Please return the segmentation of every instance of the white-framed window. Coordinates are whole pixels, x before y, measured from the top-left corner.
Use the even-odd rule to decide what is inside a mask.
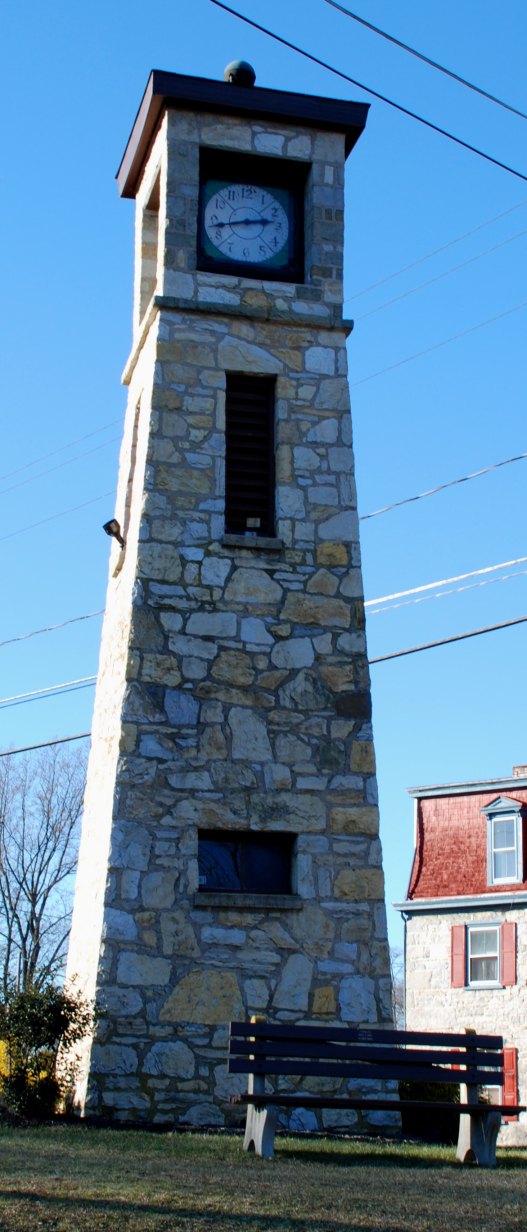
[[[504,885],[524,882],[523,860],[523,833],[525,806],[519,802],[504,798],[499,798],[482,810],[487,819],[487,885]]]
[[[491,817],[492,836],[492,867],[493,883],[516,881],[518,860],[516,815],[511,815]]]
[[[499,925],[485,926],[468,926],[468,983],[470,987],[487,986],[500,986],[501,929]]]

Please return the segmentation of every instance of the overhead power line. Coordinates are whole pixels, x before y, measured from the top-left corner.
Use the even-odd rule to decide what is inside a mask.
[[[401,294],[393,299],[382,304],[355,318],[355,324],[379,311],[392,305],[427,287],[449,275],[475,262],[481,258],[492,253],[527,234],[527,229],[515,235],[506,239],[498,244],[493,246],[487,250],[437,275],[423,283]]]
[[[365,602],[365,607],[371,606],[376,603],[381,603],[387,601],[404,597],[432,589],[455,582],[464,580],[470,577],[478,576],[527,561],[527,557],[515,559],[500,564],[459,575],[399,592],[393,593],[380,598],[370,600]]]
[[[65,743],[70,741],[74,741],[86,738],[91,736],[91,732],[87,732],[67,737],[20,748],[7,750],[0,752],[0,757],[6,757],[39,749]]]
[[[212,3],[278,42],[299,54],[389,105],[404,114],[414,119],[451,140],[457,144],[521,179],[527,182],[527,175],[519,172],[422,117],[330,65],[319,58],[304,50],[226,5],[222,0],[211,0]]]
[[[446,488],[460,484],[506,465],[527,458],[527,452],[490,466],[461,478],[440,485],[435,488],[409,498],[398,501],[380,509],[359,517],[359,521],[372,518],[405,504],[414,502],[446,489]]]
[[[78,688],[88,687],[97,680],[97,675],[53,686],[47,688],[5,698],[0,700],[0,708],[7,708],[13,705],[20,704],[29,700],[35,700],[51,694],[59,696],[64,692],[74,691]]]
[[[496,624],[462,634],[409,648],[404,650],[385,655],[375,657],[367,661],[371,664],[418,652],[457,641],[487,633],[492,631],[501,629],[527,621],[527,615],[519,618]]]
[[[20,481],[8,488],[0,491],[0,496],[8,493],[18,488],[56,471],[57,469],[61,469],[95,452],[96,452],[121,439],[121,437],[116,437],[78,455],[44,471]]]
[[[428,64],[477,93],[522,118],[527,119],[527,115],[470,82],[421,53],[410,47],[398,39],[384,31],[332,0],[325,0],[328,4],[364,26]]]
[[[461,640],[518,624],[527,621],[527,616],[518,618],[447,638],[413,647],[404,650],[373,658],[368,660],[369,664],[380,662]],[[58,743],[63,743],[70,739],[74,740],[91,736],[91,732],[75,736],[15,750],[10,750],[0,753],[0,756],[7,756],[17,753]],[[0,700],[0,707],[7,702],[15,703],[23,699],[35,698],[37,696],[52,691],[48,690],[40,690],[38,694],[29,694],[21,695],[17,698]],[[90,682],[96,680],[96,676],[84,679]],[[66,685],[54,687],[66,690]],[[73,686],[84,682],[70,682]]]
[[[389,604],[385,607],[375,608],[368,612],[369,616],[396,609],[401,607],[441,598],[455,593],[459,593],[470,589],[482,587],[491,584],[495,584],[519,576],[527,576],[527,570],[524,570],[494,578],[444,591],[439,591],[434,594],[422,595],[420,597],[394,604]]]
[[[0,537],[0,542],[39,527],[53,520],[61,518],[86,507],[101,500],[115,495],[115,488],[112,492],[107,493],[64,511],[40,520],[37,522],[16,530]]]
[[[517,209],[527,204],[527,198],[498,215],[497,215],[444,245],[375,283],[343,301],[344,303],[348,303],[406,272],[437,255],[495,222],[506,216]]]
[[[89,619],[104,613],[105,608],[100,610],[77,618],[71,619],[49,627],[37,630],[27,634],[12,638],[0,643],[0,647],[22,641],[40,634],[45,633],[59,629],[75,623]]]
[[[452,342],[470,334],[515,312],[527,306],[527,301],[526,301],[496,316],[468,329],[463,331],[458,334],[431,346],[422,351],[395,363],[386,368],[352,383],[350,387],[353,388],[370,380],[382,375],[418,358],[430,353]],[[216,4],[219,0],[212,0]]]
[[[122,422],[123,418],[122,416],[117,419],[88,434],[69,443],[53,451],[19,467],[12,471],[0,477],[0,483],[28,468],[52,457],[59,453],[100,433],[119,422]]]

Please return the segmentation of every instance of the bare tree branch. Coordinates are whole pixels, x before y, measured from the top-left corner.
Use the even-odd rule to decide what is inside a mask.
[[[53,979],[64,967],[70,926],[73,880],[76,867],[86,768],[84,751],[63,750],[53,746],[36,758],[4,758],[0,767],[0,978],[5,996],[13,983],[21,989]]]
[[[395,1028],[400,1030],[404,1029],[405,1008],[404,1003],[404,960],[403,951],[400,947],[392,946],[390,949],[390,960],[392,987],[392,1009]]]

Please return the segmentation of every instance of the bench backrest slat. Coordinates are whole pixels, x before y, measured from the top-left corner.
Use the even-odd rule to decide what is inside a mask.
[[[386,1045],[393,1044],[403,1045],[407,1044],[444,1047],[449,1048],[499,1050],[503,1049],[503,1037],[496,1035],[461,1034],[442,1032],[414,1032],[361,1028],[354,1028],[323,1026],[318,1027],[256,1022],[230,1022],[230,1037],[278,1040],[314,1040]]]
[[[504,1067],[504,1052],[478,1051],[472,1048],[462,1053],[455,1049],[414,1049],[365,1045],[333,1044],[320,1041],[312,1042],[305,1040],[278,1041],[261,1039],[254,1040],[232,1038],[230,1042],[230,1055],[237,1056],[304,1058],[331,1059],[338,1061],[357,1060],[376,1063],[390,1063],[398,1065],[425,1064],[459,1065]]]
[[[459,1072],[446,1067],[426,1065],[393,1065],[384,1063],[380,1066],[349,1062],[345,1063],[336,1063],[299,1060],[289,1061],[281,1059],[261,1058],[252,1060],[248,1058],[235,1058],[231,1056],[228,1061],[228,1073],[294,1075],[302,1075],[345,1078],[357,1078],[376,1081],[380,1079],[449,1083],[458,1084],[462,1081],[471,1085],[485,1085],[502,1086],[504,1082],[503,1071],[483,1069],[472,1067]]]

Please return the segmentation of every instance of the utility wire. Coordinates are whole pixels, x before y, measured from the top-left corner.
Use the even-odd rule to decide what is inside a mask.
[[[48,747],[68,742],[86,738],[91,736],[91,732],[87,732],[76,735],[32,745],[21,748],[7,750],[0,752],[0,757],[6,757],[39,749],[44,747]]]
[[[365,607],[371,606],[376,603],[386,602],[390,600],[401,598],[455,582],[464,580],[470,577],[478,576],[527,561],[527,557],[515,559],[500,564],[459,575],[428,584],[412,588],[401,592],[396,592],[380,598],[370,600],[365,602]]]
[[[411,503],[446,489],[446,488],[460,484],[506,465],[523,459],[527,457],[527,452],[490,466],[461,478],[451,481],[412,497],[395,502],[386,507],[381,508],[366,515],[359,516],[359,521],[368,519],[377,516],[407,503]]]
[[[527,115],[470,82],[407,45],[339,4],[334,0],[326,0],[327,3],[344,14],[380,35],[384,38],[405,50],[411,54],[477,93],[522,118],[527,119]]]
[[[507,567],[507,564],[523,563],[527,558],[521,558],[516,562],[509,562],[463,575],[458,578],[447,579],[441,582],[433,583],[386,597],[386,599],[395,598],[444,585],[450,581],[454,581]],[[0,643],[0,647],[22,641],[37,635],[60,629],[77,622],[86,620],[104,613],[105,609],[101,610],[17,637]],[[441,592],[437,595],[426,596],[421,599],[410,600],[413,603],[422,602],[426,598],[435,598],[480,586],[527,574],[527,570],[515,573],[496,579],[489,579],[484,582],[465,587],[460,587],[450,591]],[[383,607],[370,612],[369,615],[384,611],[392,610],[392,607]],[[377,602],[384,602],[383,598],[365,601],[365,607]],[[409,605],[405,603],[392,606],[399,607]]]
[[[78,691],[91,687],[90,683],[83,683],[71,688],[65,688],[61,691],[48,695],[54,697],[60,697],[71,692]],[[37,700],[47,699],[43,696],[36,696],[30,695],[24,700],[14,701],[8,705],[0,706],[0,710],[23,704]]]
[[[45,695],[54,694],[59,695],[58,691],[74,691],[75,686],[87,687],[97,680],[97,675],[65,683],[20,695],[16,695],[4,699],[0,699],[0,707],[6,707],[10,705],[17,704],[27,700],[34,700]]]
[[[71,619],[51,627],[40,629],[24,635],[9,639],[0,643],[0,647],[27,639],[40,634],[62,628],[68,625],[89,619],[104,613],[105,608],[95,612],[76,618]]]
[[[353,388],[399,367],[413,360],[438,349],[445,345],[480,329],[487,325],[495,322],[527,306],[527,300],[519,305],[464,331],[411,356],[391,365],[384,369],[352,383],[350,387]],[[214,4],[219,0],[212,0]]]
[[[395,604],[390,604],[385,607],[374,609],[368,612],[368,616],[414,604],[439,598],[471,589],[480,587],[504,581],[519,576],[526,576],[527,570],[525,570],[480,582],[461,587],[457,587],[446,591],[441,591],[432,595],[423,595],[418,598],[408,600]]]
[[[527,175],[519,172],[429,121],[344,73],[271,31],[228,6],[221,0],[211,0],[212,3],[256,29],[341,78],[347,81],[382,101],[393,107],[400,112],[414,119],[488,161],[527,182]]]
[[[120,418],[107,424],[100,428],[57,449],[46,455],[44,455],[0,477],[0,482],[15,475],[28,468],[52,457],[59,453],[100,433],[119,422],[122,422],[122,415]]]
[[[115,488],[113,491],[92,499],[77,506],[48,517],[37,522],[16,530],[0,537],[0,542],[9,539],[18,535],[39,527],[53,520],[66,516],[101,500],[115,495]]]
[[[406,649],[401,651],[373,658],[368,660],[369,664],[380,662],[428,649],[518,624],[527,621],[527,616],[518,618],[462,634]],[[47,742],[41,745],[30,746],[26,749],[13,750],[1,753],[0,756],[8,756],[15,753],[28,751],[33,748],[44,747],[50,744],[62,743],[69,739],[79,739],[91,735],[91,733],[85,733],[78,736],[69,737],[64,740]],[[53,690],[47,689],[33,694],[26,694],[10,699],[0,699],[0,707],[8,702],[14,704],[27,699],[33,699]],[[69,686],[63,685],[54,688],[72,691],[70,685],[83,685],[87,687],[86,682],[93,682],[97,677],[89,677],[81,681],[69,682]]]
[[[61,469],[95,452],[96,452],[121,439],[121,437],[116,437],[78,455],[44,471],[20,481],[8,488],[0,491],[0,496],[6,494],[19,487],[24,486],[33,481],[54,472],[58,469]]]
[[[473,263],[481,258],[494,252],[515,240],[527,234],[527,229],[526,229],[473,257],[439,274],[422,284],[409,290],[365,313],[355,318],[355,323],[368,317],[431,285],[449,275]]]
[[[432,648],[515,625],[527,621],[527,616],[517,618],[444,639],[406,649],[398,652],[372,658],[368,660],[369,664],[380,662]],[[8,756],[38,748],[45,747],[91,736],[91,732],[90,732],[23,748],[1,752],[0,756]],[[29,697],[33,695],[21,695],[21,697]],[[97,679],[94,677],[85,679],[90,680]],[[4,704],[0,700],[0,705]],[[44,690],[40,693],[49,691]]]
[[[375,663],[414,653],[486,633],[521,623],[527,621],[527,616],[518,618],[451,637],[429,643],[416,646],[397,652],[373,658],[368,660],[369,664]]]
[[[406,272],[413,268],[437,255],[495,222],[506,216],[517,209],[527,204],[527,198],[523,201],[481,224],[453,240],[386,277],[348,298],[342,302],[348,303]]]

